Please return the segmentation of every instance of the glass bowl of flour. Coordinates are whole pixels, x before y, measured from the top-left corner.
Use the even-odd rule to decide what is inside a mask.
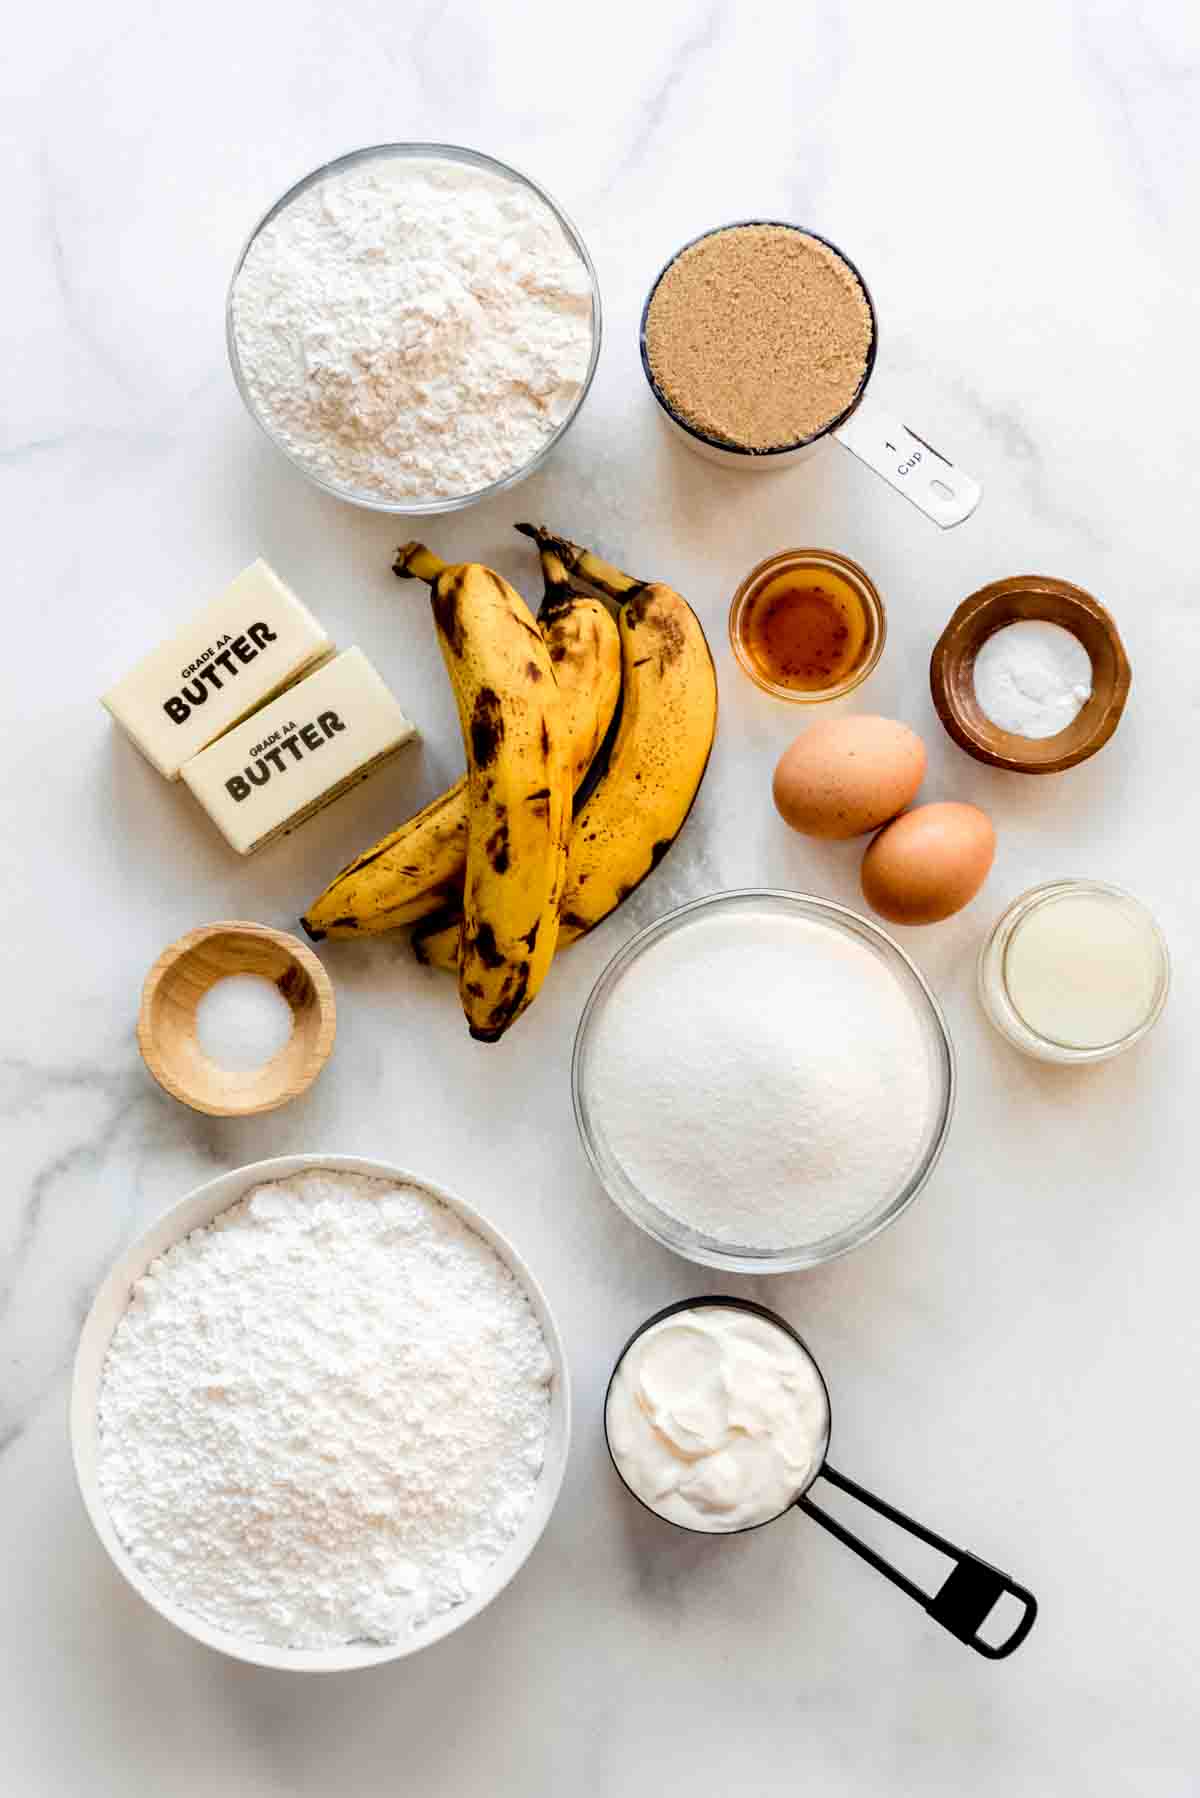
[[[70,1402],[71,1445],[81,1495],[97,1534],[119,1571],[148,1604],[192,1638],[241,1661],[292,1671],[347,1671],[395,1660],[439,1641],[477,1616],[515,1576],[539,1540],[560,1493],[570,1439],[570,1383],[561,1336],[542,1291],[517,1251],[485,1218],[457,1197],[388,1163],[343,1156],[287,1155],[221,1174],[168,1211],[118,1259],[98,1291],[78,1342]]]
[[[746,1273],[793,1272],[831,1260],[866,1242],[901,1214],[926,1184],[945,1144],[955,1099],[953,1049],[939,1005],[914,964],[882,929],[847,908],[811,895],[744,889],[697,900],[666,915],[631,940],[610,962],[593,989],[578,1027],[571,1073],[580,1138],[597,1175],[616,1205],[658,1242],[700,1264]]]
[[[563,438],[587,396],[601,348],[601,305],[595,270],[578,231],[550,196],[527,176],[482,153],[449,144],[405,143],[373,146],[348,154],[312,172],[285,193],[259,221],[237,259],[226,304],[226,337],[234,380],[252,419],[302,473],[324,491],[362,507],[395,514],[431,514],[460,509],[514,485],[539,467]]]

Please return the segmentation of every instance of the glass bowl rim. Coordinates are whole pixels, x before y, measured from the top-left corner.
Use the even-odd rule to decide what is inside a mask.
[[[597,272],[581,233],[565,210],[537,181],[512,165],[468,146],[417,140],[398,140],[365,146],[344,153],[316,167],[295,181],[261,214],[240,247],[226,291],[225,314],[226,349],[234,382],[248,415],[275,449],[315,487],[335,498],[367,510],[395,516],[430,516],[463,509],[507,490],[539,469],[576,419],[589,393],[599,360],[603,334],[602,304]],[[249,251],[262,230],[305,191],[345,169],[370,160],[418,160],[422,158],[470,164],[505,178],[535,193],[548,208],[587,272],[591,298],[592,340],[587,370],[571,408],[535,455],[513,471],[470,493],[419,500],[392,500],[329,482],[308,468],[273,432],[251,397],[236,340],[233,304],[236,284]]]
[[[728,1272],[766,1274],[802,1271],[831,1262],[872,1240],[911,1206],[931,1177],[944,1150],[955,1108],[957,1089],[955,1052],[942,1007],[915,963],[885,930],[850,907],[808,892],[767,887],[727,889],[684,902],[642,928],[611,956],[592,986],[576,1028],[571,1064],[572,1101],[578,1135],[596,1178],[617,1209],[662,1246],[692,1262]],[[927,1145],[894,1196],[858,1221],[813,1244],[780,1250],[756,1250],[722,1245],[674,1219],[625,1177],[627,1186],[649,1215],[643,1216],[605,1169],[589,1122],[581,1072],[590,1029],[596,1011],[621,976],[647,948],[700,912],[764,900],[818,921],[849,937],[867,941],[900,979],[897,963],[924,1001],[923,1021],[937,1050],[934,1076],[936,1116]],[[697,1239],[689,1244],[679,1240],[682,1231]],[[922,1011],[914,992],[913,1010]]]
[[[863,684],[877,668],[887,641],[887,609],[878,587],[862,566],[839,551],[812,547],[780,550],[762,560],[746,574],[731,597],[727,618],[727,630],[731,649],[740,669],[762,692],[790,704],[812,705],[843,698]],[[793,690],[766,679],[753,665],[736,628],[753,588],[768,575],[792,567],[831,565],[860,589],[874,625],[875,640],[866,659],[840,682],[831,687],[814,691]]]
[[[1064,876],[1027,888],[1007,905],[988,932],[980,948],[976,966],[977,992],[986,1017],[1009,1044],[1026,1054],[1064,1066],[1082,1066],[1112,1059],[1141,1041],[1159,1021],[1169,995],[1172,976],[1171,956],[1164,934],[1149,907],[1133,893],[1114,884],[1080,876]],[[1110,1043],[1083,1047],[1069,1044],[1035,1029],[1020,1012],[1009,992],[1006,969],[1008,951],[1019,924],[1042,906],[1073,893],[1100,895],[1136,912],[1149,923],[1160,961],[1155,997],[1145,1017],[1132,1030]]]

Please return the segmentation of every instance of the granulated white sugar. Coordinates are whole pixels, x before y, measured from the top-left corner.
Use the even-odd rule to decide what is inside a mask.
[[[99,1479],[113,1527],[147,1580],[186,1610],[238,1636],[302,1649],[396,1640],[469,1597],[517,1531],[531,1503],[544,1460],[552,1367],[545,1340],[522,1287],[489,1245],[451,1210],[421,1188],[334,1171],[315,1171],[263,1186],[150,1264],[113,1335],[99,1395]]]
[[[867,946],[811,920],[739,911],[696,919],[648,949],[617,984],[598,1019],[588,1058],[588,1088],[596,1129],[636,1188],[670,1216],[725,1247],[767,1251],[811,1246],[868,1216],[894,1193],[914,1167],[932,1112],[933,1086],[930,1059],[917,1015],[895,976]]]

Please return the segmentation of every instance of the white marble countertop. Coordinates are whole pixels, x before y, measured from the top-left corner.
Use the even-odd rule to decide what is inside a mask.
[[[8,574],[2,1103],[11,1186],[0,1212],[0,1520],[7,1545],[0,1656],[1,1784],[13,1798],[424,1793],[425,1798],[650,1798],[664,1792],[1074,1794],[1175,1798],[1198,1790],[1196,1509],[1199,1225],[1187,1114],[1196,1104],[1197,413],[1185,390],[1194,359],[1200,38],[1193,7],[1037,0],[985,5],[610,3],[584,25],[567,6],[213,1],[196,9],[74,4],[26,11],[5,63],[6,387],[1,450]],[[462,140],[510,159],[550,185],[589,241],[605,297],[606,343],[590,403],[551,465],[517,494],[425,529],[433,546],[534,584],[511,521],[532,514],[689,594],[708,625],[722,681],[722,727],[704,796],[677,849],[625,909],[561,964],[535,1010],[498,1052],[470,1044],[451,993],[396,945],[327,947],[341,1012],[336,1056],[309,1098],[266,1120],[213,1123],[174,1105],[143,1074],[132,1036],[140,980],[165,942],[222,915],[287,925],[336,865],[443,785],[460,762],[450,702],[418,596],[387,571],[397,526],[318,497],[269,448],[242,413],[225,361],[221,316],[229,267],[251,222],[296,176],[347,147],[401,137]],[[577,1436],[562,1503],[529,1567],[485,1617],[426,1655],[370,1673],[314,1680],[236,1666],[178,1636],[125,1589],[86,1524],[69,1466],[64,1403],[72,1348],[92,1291],[119,1247],[202,1177],[264,1155],[306,1148],[384,1156],[427,1172],[482,1206],[529,1256],[563,1320],[577,1389]],[[901,937],[943,999],[959,1054],[962,1096],[948,1151],[920,1203],[870,1247],[821,1272],[764,1282],[721,1280],[658,1249],[617,1214],[588,1172],[571,1121],[567,1053],[588,986],[627,934],[683,897],[764,882],[856,901],[856,853],[791,836],[770,807],[770,769],[799,722],[737,675],[724,642],[727,597],[750,563],[793,542],[837,546],[865,564],[887,596],[892,636],[861,705],[910,721],[931,745],[926,797],[972,798],[994,814],[1001,847],[984,895],[953,922]],[[1035,1588],[1043,1611],[1027,1646],[998,1666],[969,1655],[837,1544],[802,1519],[726,1544],[681,1538],[634,1509],[607,1468],[597,1408],[614,1351],[644,1314],[677,1296],[723,1287],[767,1297],[806,1332],[833,1386],[839,1464]],[[758,482],[707,467],[662,434],[638,372],[635,325],[648,282],[671,250],[708,225],[753,214],[797,219],[840,241],[868,274],[883,323],[875,392],[986,483],[982,509],[944,536],[842,453]],[[96,696],[153,641],[261,552],[336,630],[375,659],[422,726],[425,745],[288,840],[242,863],[110,727]],[[1033,570],[1072,578],[1116,611],[1136,674],[1124,725],[1102,757],[1064,777],[1032,781],[979,768],[944,738],[927,697],[928,650],[956,602],[989,579]],[[1023,887],[1063,873],[1110,878],[1142,895],[1174,949],[1175,989],[1161,1026],[1135,1053],[1091,1072],[1057,1072],[1020,1059],[988,1030],[973,995],[975,953],[991,919]]]

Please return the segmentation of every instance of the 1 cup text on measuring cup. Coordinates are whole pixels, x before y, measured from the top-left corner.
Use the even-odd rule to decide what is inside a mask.
[[[897,464],[896,471],[899,476],[903,477],[914,470],[922,460],[922,450],[916,449],[904,460]],[[885,447],[894,454],[898,452],[896,445],[885,438]]]

